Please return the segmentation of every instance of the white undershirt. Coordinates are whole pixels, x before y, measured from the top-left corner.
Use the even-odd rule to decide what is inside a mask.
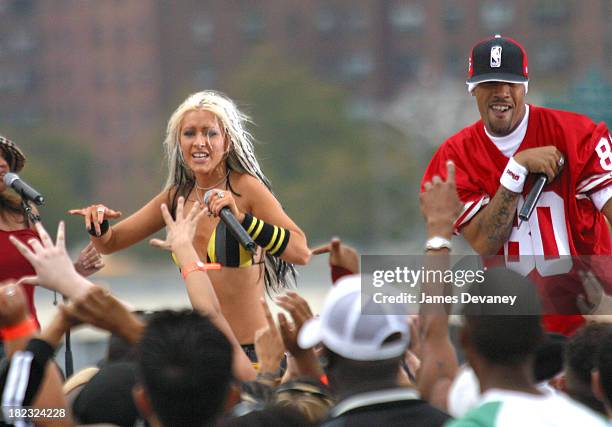
[[[525,137],[528,125],[529,115],[529,105],[525,104],[526,112],[521,122],[515,130],[506,136],[498,137],[491,135],[486,128],[486,125],[484,128],[486,134],[504,156],[508,158],[512,157],[519,147]],[[612,185],[589,195],[589,197],[599,211],[601,211],[604,206],[612,197]]]
[[[515,130],[506,136],[498,137],[491,135],[486,128],[486,125],[484,128],[486,134],[502,153],[502,154],[508,158],[512,157],[519,147],[525,137],[527,129],[529,116],[529,105],[525,104],[526,111],[522,120]]]

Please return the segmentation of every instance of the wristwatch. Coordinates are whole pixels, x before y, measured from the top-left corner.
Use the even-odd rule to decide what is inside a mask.
[[[452,247],[451,241],[448,239],[439,236],[435,236],[429,239],[428,239],[425,245],[425,250],[439,250],[443,248],[447,248],[450,251]]]

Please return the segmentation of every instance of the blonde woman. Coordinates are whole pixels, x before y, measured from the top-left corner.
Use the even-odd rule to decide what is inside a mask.
[[[165,202],[175,216],[178,198],[185,197],[185,211],[189,211],[195,202],[208,211],[198,225],[194,242],[200,260],[221,263],[224,268],[208,271],[222,311],[238,340],[250,357],[254,357],[253,343],[255,331],[266,326],[266,319],[259,300],[264,294],[264,288],[273,289],[284,286],[294,275],[293,264],[306,264],[310,257],[305,235],[284,211],[272,193],[270,183],[261,170],[255,155],[252,136],[244,129],[248,119],[224,94],[212,91],[203,91],[189,96],[175,111],[170,118],[164,143],[169,171],[164,190],[138,211],[110,228],[107,219],[116,219],[122,214],[99,203],[68,212],[84,216],[86,227],[92,235],[91,240],[100,252],[107,254],[129,247],[161,229],[165,225],[160,208]],[[228,207],[253,238],[260,248],[254,258],[242,248],[219,220],[218,214],[223,207]],[[212,191],[208,206],[203,202],[206,191]]]

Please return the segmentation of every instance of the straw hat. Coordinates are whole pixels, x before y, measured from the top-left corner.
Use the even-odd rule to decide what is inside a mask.
[[[16,173],[22,170],[24,166],[26,159],[24,154],[18,146],[12,141],[0,135],[0,150],[8,163],[10,168],[10,171]]]

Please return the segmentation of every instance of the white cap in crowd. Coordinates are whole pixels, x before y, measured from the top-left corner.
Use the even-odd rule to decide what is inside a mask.
[[[327,348],[345,358],[360,361],[373,361],[389,359],[402,355],[408,345],[410,338],[407,315],[392,314],[392,307],[382,304],[377,304],[369,299],[362,308],[361,291],[361,278],[358,274],[345,277],[338,281],[325,298],[321,311],[320,317],[312,319],[305,323],[298,337],[298,344],[305,349],[310,348],[322,342]],[[363,314],[363,312],[372,313],[378,314]]]

